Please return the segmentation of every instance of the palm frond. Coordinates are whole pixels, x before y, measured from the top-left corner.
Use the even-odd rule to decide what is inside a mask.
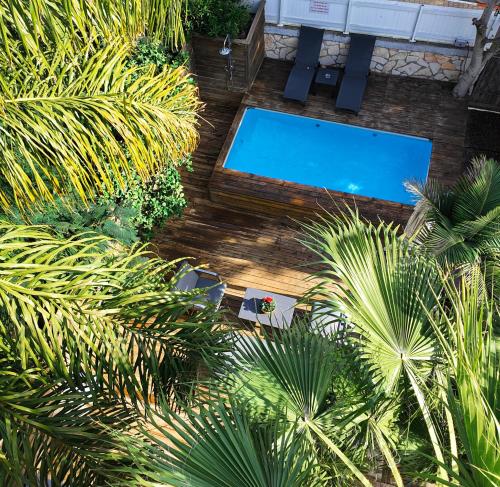
[[[211,487],[215,485],[224,485],[230,487],[250,486],[255,487],[283,487],[309,485],[310,471],[306,464],[306,458],[300,450],[293,433],[284,432],[279,422],[268,425],[256,423],[235,404],[218,402],[207,407],[203,407],[198,411],[190,410],[186,411],[187,416],[171,415],[163,419],[163,424],[147,434],[154,446],[134,452],[134,457],[142,460],[142,478],[152,482],[167,483],[174,486]],[[280,437],[284,441],[276,441]]]
[[[93,235],[82,235],[66,240],[53,237],[44,228],[0,224],[0,364],[0,407],[5,414],[0,424],[0,442],[6,468],[0,467],[7,478],[37,486],[46,478],[63,480],[70,474],[78,475],[83,484],[73,481],[72,485],[103,485],[93,479],[103,477],[109,467],[125,467],[130,460],[113,436],[122,429],[134,431],[134,421],[162,400],[174,407],[181,400],[193,400],[193,384],[202,370],[223,362],[221,357],[227,348],[219,331],[219,315],[209,308],[201,312],[191,312],[192,301],[198,298],[199,291],[181,292],[176,290],[175,264],[160,260],[139,245],[124,254],[109,253],[108,239]]]
[[[199,107],[194,87],[183,68],[171,69],[166,67],[160,74],[154,74],[153,69],[127,68],[128,47],[115,40],[79,64],[84,53],[71,63],[56,67],[60,69],[49,72],[38,67],[31,68],[26,66],[22,57],[17,62],[16,69],[22,79],[12,79],[0,74],[2,117],[0,144],[3,156],[0,169],[10,191],[1,188],[0,201],[5,207],[15,202],[18,206],[35,205],[39,199],[52,200],[55,194],[67,193],[72,190],[85,202],[96,191],[113,192],[112,175],[120,182],[129,175],[131,166],[145,180],[170,161],[179,161],[194,149],[197,141],[196,114]]]
[[[406,232],[417,243],[421,244],[424,250],[435,257],[447,271],[467,273],[476,265],[484,266],[497,265],[499,261],[500,223],[500,165],[494,160],[483,158],[472,160],[471,167],[458,180],[453,188],[444,188],[431,179],[423,185],[412,183],[407,184],[408,189],[416,195],[417,201],[414,211],[407,224]]]
[[[15,59],[15,51],[21,44],[25,52],[42,55],[41,63],[50,60],[44,56],[56,47],[63,47],[71,60],[71,54],[86,46],[95,45],[101,42],[105,44],[118,38],[123,42],[130,42],[141,36],[148,36],[164,42],[173,47],[179,47],[184,40],[182,21],[182,11],[184,0],[112,0],[108,1],[100,0],[87,1],[83,0],[67,0],[61,3],[38,0],[0,0],[0,40],[5,54],[11,61]]]
[[[336,298],[347,317],[347,321],[354,324],[356,333],[360,335],[358,345],[372,369],[380,378],[383,389],[391,394],[402,386],[402,379],[408,380],[416,397],[438,459],[444,460],[440,438],[430,410],[429,400],[426,396],[426,384],[439,351],[427,318],[427,310],[434,307],[442,285],[436,262],[424,254],[403,235],[398,235],[398,229],[381,223],[377,226],[361,221],[357,214],[351,213],[338,217],[332,216],[328,223],[321,222],[305,226],[309,239],[304,243],[322,259],[325,269],[321,276],[326,276],[340,288]]]
[[[453,472],[452,477],[462,485],[472,485],[491,487],[498,484],[500,464],[500,424],[497,417],[499,396],[500,360],[498,353],[498,339],[493,330],[495,317],[497,313],[494,301],[490,300],[481,290],[483,277],[477,269],[468,282],[463,280],[458,288],[447,283],[446,288],[450,312],[441,306],[439,312],[431,315],[432,323],[446,353],[450,367],[448,373],[447,404],[459,437],[463,446],[467,461],[456,457],[456,461],[460,466],[458,472]],[[443,324],[445,325],[446,335],[442,334]]]
[[[380,394],[373,393],[374,385],[350,346],[333,342],[322,335],[309,332],[303,324],[296,323],[294,329],[284,332],[276,341],[267,336],[263,339],[244,337],[237,343],[236,362],[239,366],[238,371],[233,371],[234,383],[230,382],[228,394],[240,407],[244,407],[257,421],[282,421],[286,431],[294,431],[316,472],[334,476],[339,469],[339,479],[358,481],[365,485],[371,485],[361,471],[368,459],[373,463],[378,444],[392,469],[395,464],[391,451],[392,444],[389,438],[392,426],[381,418],[388,416],[392,409],[386,401],[382,407]],[[367,446],[366,437],[373,439],[372,446]]]
[[[103,485],[108,477],[107,470],[131,463],[127,450],[118,438],[117,433],[126,434],[138,425],[138,416],[132,408],[126,409],[105,400],[96,401],[90,389],[69,390],[62,381],[51,383],[42,371],[31,371],[29,379],[24,373],[26,381],[17,381],[13,385],[13,378],[6,375],[4,370],[0,378],[0,401],[3,419],[0,423],[0,436],[2,444],[2,452],[6,461],[4,466],[0,466],[0,482],[5,485],[22,487],[26,485],[39,487],[64,485],[70,480],[73,486]]]

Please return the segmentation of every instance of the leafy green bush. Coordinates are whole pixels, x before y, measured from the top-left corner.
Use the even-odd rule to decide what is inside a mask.
[[[251,16],[250,12],[247,6],[242,4],[240,0],[189,0],[188,5],[188,29],[207,36],[214,37],[223,37],[228,33],[234,38],[239,37],[245,30],[250,22]]]
[[[131,208],[134,212],[131,220],[142,238],[150,239],[153,227],[163,225],[167,219],[173,216],[180,216],[187,203],[184,193],[179,172],[172,164],[167,164],[165,168],[146,182],[142,181],[135,173],[126,187],[120,188],[116,181],[113,195],[105,194],[101,199],[101,203],[124,208]],[[184,160],[183,164],[190,168],[190,162]]]
[[[26,215],[17,212],[7,215],[2,215],[2,219],[18,224],[30,223],[36,225],[48,225],[56,235],[67,238],[85,232],[92,232],[110,237],[119,241],[126,245],[130,245],[139,239],[136,221],[138,214],[137,209],[124,205],[120,206],[112,202],[99,202],[86,207],[78,197],[68,197],[63,200],[59,198],[54,201],[34,210]]]
[[[130,57],[129,62],[129,66],[143,66],[156,65],[159,71],[166,65],[176,68],[187,63],[189,60],[189,56],[188,52],[184,51],[173,52],[159,42],[158,42],[145,37],[140,39],[139,39]]]
[[[145,183],[137,174],[133,174],[129,183],[123,190],[116,181],[114,194],[105,194],[87,208],[78,197],[67,197],[63,200],[58,198],[53,204],[47,204],[26,215],[16,212],[10,215],[2,215],[0,219],[8,220],[16,224],[30,223],[36,225],[46,225],[51,227],[55,234],[67,238],[85,232],[93,232],[107,236],[129,245],[141,239],[150,239],[154,226],[161,226],[171,216],[180,216],[187,203],[184,194],[179,172],[170,164]],[[189,161],[184,164],[190,166]]]

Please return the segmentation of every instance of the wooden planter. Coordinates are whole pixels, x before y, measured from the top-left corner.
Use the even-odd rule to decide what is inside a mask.
[[[261,0],[246,38],[232,40],[232,57],[233,67],[232,80],[229,79],[226,69],[226,59],[219,54],[219,49],[223,48],[224,38],[213,38],[193,33],[191,41],[194,57],[194,66],[196,75],[201,78],[209,78],[211,83],[231,91],[245,92],[250,88],[257,74],[265,55],[264,34],[265,17],[264,12],[265,1]]]

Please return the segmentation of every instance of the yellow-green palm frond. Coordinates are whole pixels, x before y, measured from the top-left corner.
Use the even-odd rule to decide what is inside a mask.
[[[35,203],[40,199],[51,200],[53,196],[73,190],[85,201],[94,190],[112,189],[112,175],[120,181],[132,165],[144,180],[165,164],[180,160],[195,148],[197,142],[196,113],[200,106],[194,86],[183,68],[172,69],[166,68],[157,75],[153,69],[127,67],[128,46],[116,41],[89,56],[85,50],[70,64],[65,63],[65,53],[53,57],[53,65],[47,69],[32,59],[27,64],[21,54],[15,64],[16,75],[12,77],[5,73],[0,73],[0,145],[3,156],[0,169],[9,189],[0,191],[0,202],[5,208],[15,203],[21,208]]]
[[[122,432],[128,440],[137,433],[136,425],[143,420],[148,403],[153,408],[161,397],[171,405],[178,399],[192,399],[193,382],[199,367],[216,366],[227,348],[218,330],[219,316],[209,308],[186,316],[198,291],[182,292],[176,290],[175,262],[165,262],[138,246],[118,254],[107,251],[109,240],[91,233],[64,240],[54,237],[43,227],[17,226],[0,222],[0,464],[0,485],[37,487],[51,485],[67,485],[68,477],[72,486],[106,485],[112,468],[130,465],[131,459],[115,435]]]
[[[133,40],[142,35],[146,35],[174,47],[180,46],[184,40],[182,21],[182,8],[185,0],[66,0],[62,2],[51,0],[0,0],[0,41],[5,56],[12,60],[16,56],[13,48],[20,42],[26,52],[37,53],[45,60],[45,54],[56,48],[64,48],[69,54],[73,51],[78,51],[84,47],[101,42],[106,43],[120,38],[124,41]]]

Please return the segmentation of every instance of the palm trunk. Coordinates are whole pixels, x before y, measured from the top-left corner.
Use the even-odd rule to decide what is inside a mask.
[[[465,72],[462,74],[453,90],[453,95],[460,98],[464,97],[471,92],[473,87],[479,76],[483,68],[483,63],[484,53],[482,44],[475,44],[472,54],[471,61]]]
[[[475,83],[488,60],[498,48],[498,40],[500,32],[500,27],[493,40],[494,44],[486,54],[484,48],[488,41],[488,26],[496,6],[500,5],[500,0],[488,0],[480,18],[474,18],[472,22],[476,29],[476,34],[470,63],[466,70],[460,77],[453,91],[453,95],[460,98],[465,96],[471,93]]]

